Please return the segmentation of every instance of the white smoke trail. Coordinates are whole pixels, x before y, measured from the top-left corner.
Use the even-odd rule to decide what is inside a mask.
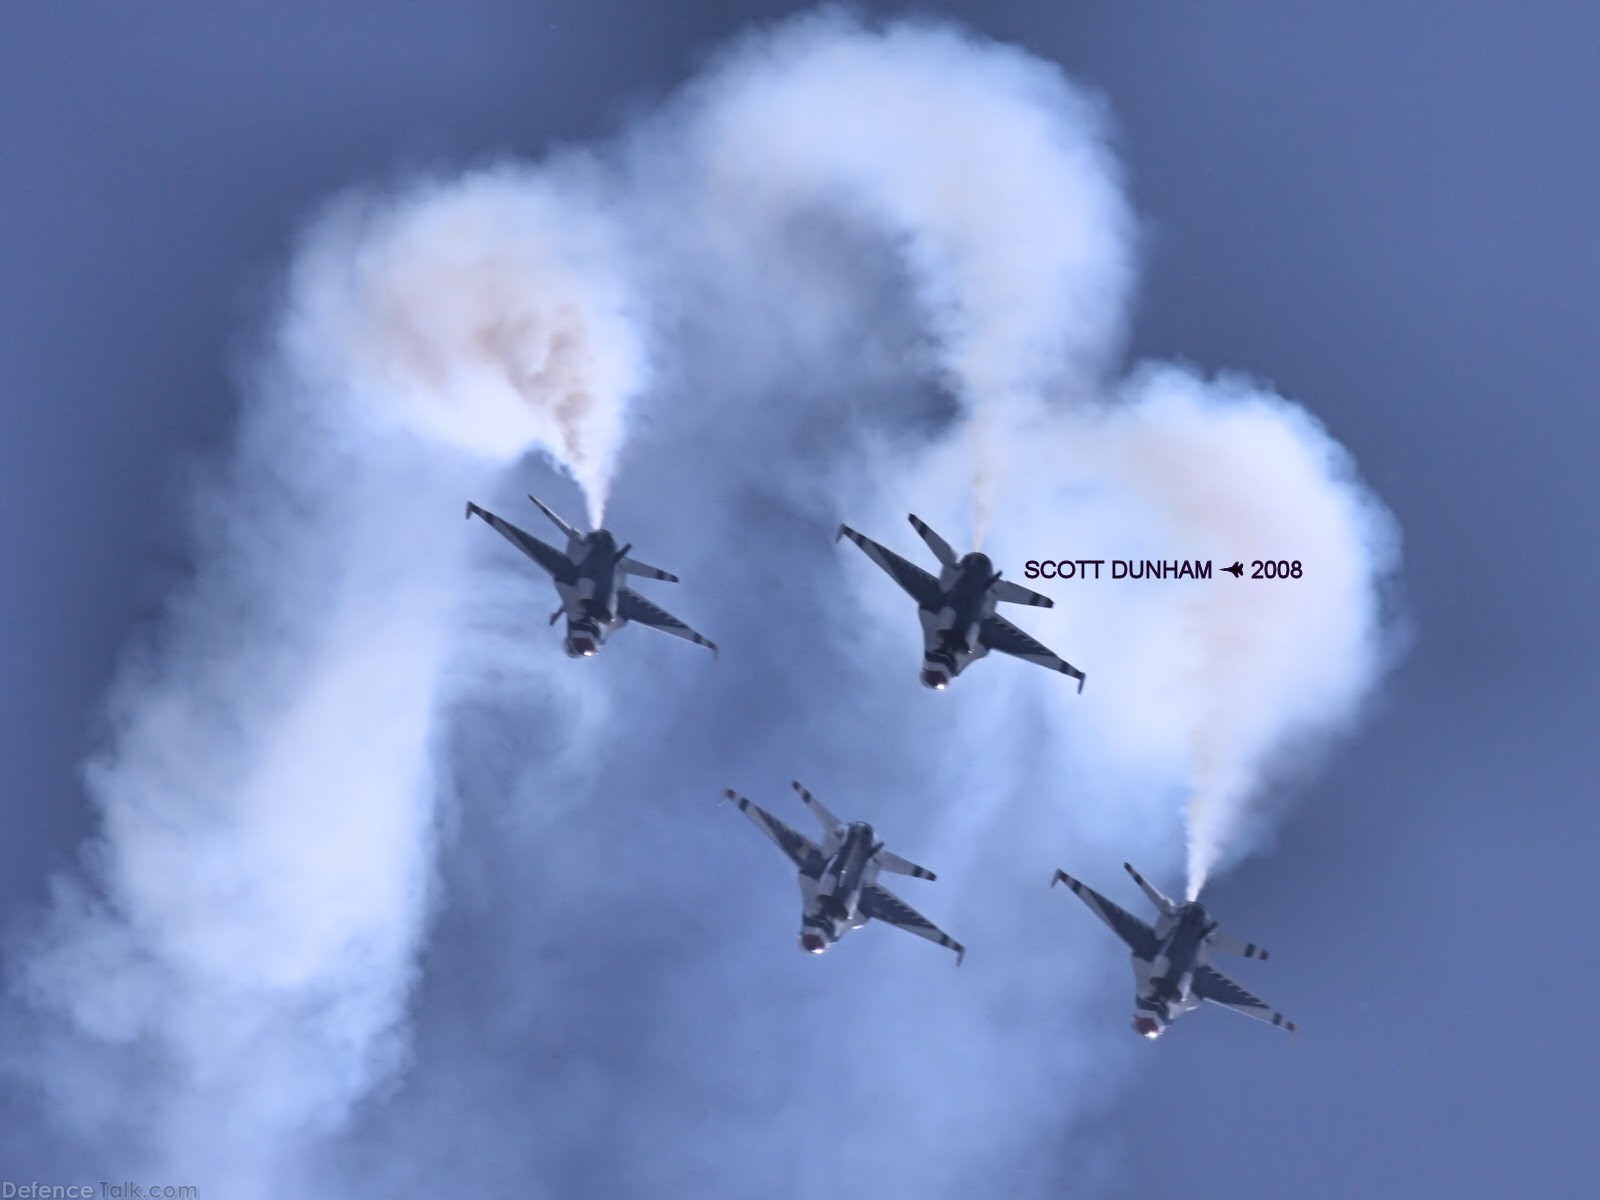
[[[712,203],[722,215],[742,210],[765,222],[816,205],[867,221],[893,238],[910,266],[924,316],[940,340],[939,364],[947,383],[971,401],[1003,404],[1016,393],[1033,393],[1066,375],[1090,375],[1105,366],[1120,342],[1129,277],[1131,225],[1098,104],[1052,66],[1013,49],[942,26],[896,25],[876,36],[864,36],[831,14],[789,24],[777,38],[757,37],[737,45],[689,94],[699,112],[688,133]]]
[[[982,551],[994,513],[998,483],[997,448],[989,407],[980,405],[972,414],[970,439],[973,455],[972,490],[973,500],[973,550]]]
[[[1131,259],[1131,226],[1096,104],[1039,61],[941,27],[899,26],[872,37],[828,14],[789,25],[776,37],[750,39],[692,89],[688,139],[704,177],[701,210],[747,229],[779,227],[796,211],[819,206],[880,229],[904,258],[922,314],[935,337],[934,378],[966,401],[975,542],[985,541],[1004,477],[1011,479],[1008,544],[1033,554],[1060,535],[1016,519],[1023,489],[1052,497],[1056,521],[1095,531],[1137,495],[1144,518],[1124,530],[1157,557],[1206,554],[1302,559],[1303,578],[1230,591],[1173,588],[1143,614],[1149,632],[1124,635],[1171,645],[1174,661],[1193,664],[1178,699],[1166,664],[1131,674],[1139,695],[1110,713],[1118,741],[1138,760],[1157,751],[1181,765],[1190,800],[1191,890],[1197,890],[1286,747],[1346,725],[1386,663],[1379,591],[1396,560],[1392,522],[1356,480],[1347,456],[1302,410],[1240,383],[1206,385],[1175,371],[1146,370],[1122,387],[1101,378],[1118,348]],[[1118,470],[1085,496],[1062,495],[1051,483],[1108,453]],[[1083,417],[1096,394],[1128,408],[1101,431]],[[1164,744],[1176,729],[1184,745],[1169,754]]]
[[[436,765],[440,700],[453,668],[491,694],[504,667],[451,648],[455,622],[506,607],[506,586],[480,572],[466,607],[463,502],[501,465],[537,448],[582,484],[598,522],[642,358],[602,222],[537,172],[492,171],[381,201],[347,202],[314,230],[292,272],[281,336],[246,412],[234,463],[199,504],[196,578],[169,601],[158,632],[125,661],[110,702],[109,738],[86,775],[101,824],[82,878],[58,881],[56,903],[21,955],[12,982],[37,1036],[8,1050],[69,1118],[107,1149],[119,1128],[127,1139],[122,1163],[234,1196],[286,1194],[301,1141],[338,1126],[356,1100],[396,1077],[406,1058],[405,1012],[428,907],[440,796],[449,790]],[[516,579],[517,606],[527,606],[526,579]]]
[[[87,1106],[134,1131],[138,1167],[190,1171],[206,1180],[272,1178],[285,1134],[334,1126],[347,1106],[403,1061],[400,1027],[431,874],[433,691],[459,567],[458,531],[439,492],[458,490],[470,473],[389,447],[367,447],[347,458],[296,432],[274,439],[256,422],[242,472],[206,506],[208,550],[193,588],[173,602],[159,637],[125,666],[112,701],[112,738],[87,775],[102,822],[87,883],[60,882],[57,907],[24,963],[21,983],[30,1001],[58,1021],[32,1053],[38,1076],[67,1112],[87,1120]]]
[[[1216,577],[1194,581],[1080,581],[1055,587],[1067,624],[1098,663],[1091,720],[1124,760],[1162,763],[1188,794],[1189,895],[1193,898],[1215,866],[1248,850],[1265,830],[1252,807],[1271,800],[1272,785],[1292,779],[1328,738],[1348,728],[1393,655],[1383,590],[1398,560],[1398,532],[1388,513],[1361,483],[1349,456],[1307,412],[1242,378],[1207,381],[1175,366],[1146,366],[1121,388],[1110,408],[1061,413],[1035,427],[1031,442],[1012,451],[1038,485],[1028,507],[1034,519],[1053,509],[1057,530],[1038,529],[1025,556],[1040,557],[1069,530],[1079,558],[1111,559],[1210,560]],[[1287,564],[1296,577],[1251,579],[1253,560]],[[1242,580],[1220,571],[1237,560],[1246,568]]]
[[[828,1159],[879,1191],[934,1190],[1002,1158],[1031,1179],[1049,1168],[1021,1163],[1067,1111],[1057,1077],[1115,1054],[1043,1023],[1100,972],[1041,965],[1016,910],[1047,875],[1039,845],[1158,848],[1181,821],[1174,794],[1196,790],[1196,878],[1250,833],[1245,808],[1286,746],[1346,721],[1371,683],[1384,524],[1321,429],[1282,401],[1164,371],[1112,385],[1131,267],[1130,226],[1098,108],[1048,64],[938,26],[896,25],[878,34],[828,15],[745,40],[625,144],[620,196],[584,168],[493,171],[338,210],[314,232],[295,270],[284,372],[251,420],[194,588],[175,601],[163,637],[123,679],[113,740],[93,782],[105,824],[93,893],[66,894],[23,972],[35,1005],[61,1021],[34,1061],[68,1112],[98,1091],[160,1142],[160,1158],[268,1180],[308,1131],[332,1129],[404,1064],[406,1003],[427,908],[439,793],[510,791],[531,812],[571,803],[564,853],[522,883],[541,840],[508,825],[463,852],[508,863],[499,879],[526,891],[476,910],[495,936],[461,1020],[517,1011],[494,1050],[474,1051],[572,1141],[528,1141],[494,1090],[454,1128],[495,1134],[482,1177],[526,1192],[525,1154],[556,1195],[574,1191],[547,1160],[573,1154],[587,1194],[638,1192],[663,1164],[723,1171],[701,1193],[747,1193],[749,1176],[695,1154],[707,1087],[732,1130],[792,1157],[795,1128],[836,1115]],[[629,713],[625,754],[595,755],[607,687],[571,672],[504,679],[504,659],[449,635],[466,581],[459,505],[488,469],[537,448],[578,480],[599,523],[645,361],[637,295],[648,286],[677,384],[647,430],[659,455],[636,477],[663,498],[637,524],[698,530],[702,543],[670,565],[707,586],[733,639],[714,688],[648,635],[609,651],[605,662],[652,704]],[[888,940],[834,964],[871,997],[844,1027],[816,982],[754,991],[749,964],[766,934],[731,905],[725,871],[683,871],[708,845],[672,805],[694,736],[753,773],[799,774],[808,755],[879,782],[872,794],[904,830],[937,826],[945,895],[991,956],[973,955],[960,993],[865,974]],[[1001,567],[1083,545],[1100,557],[1300,557],[1305,583],[1061,587],[1033,630],[1091,673],[1085,697],[1031,666],[986,662],[924,718],[885,719],[915,694],[914,630],[902,596],[853,559],[813,559],[814,588],[796,582],[796,558],[843,513],[881,533],[909,507],[958,530],[974,458],[986,481],[972,515]],[[838,1061],[875,1061],[874,1078],[855,1092],[769,1056],[805,1029],[830,1029]],[[490,701],[513,712],[517,729],[547,727],[568,704],[586,712],[568,737],[481,743],[452,706]],[[644,1046],[660,1087],[640,1092],[629,1060],[568,1051],[563,1031]],[[901,642],[836,611],[840,578],[849,584]],[[609,771],[608,787],[574,785],[560,742]],[[581,1156],[598,1129],[660,1154]],[[1309,648],[1352,651],[1331,679],[1308,682]],[[947,392],[982,423],[983,454],[973,455],[970,424],[925,399]],[[749,994],[738,1021],[706,1021],[706,997]],[[909,1110],[891,1155],[876,1144],[887,1105]],[[410,1183],[429,1138],[416,1138],[387,1168]],[[657,1123],[600,1120],[601,1102],[641,1106]],[[604,995],[619,960],[652,988]],[[845,384],[863,388],[862,433],[843,422]],[[897,293],[862,242],[900,256]],[[896,342],[907,292],[924,341]],[[639,996],[649,1019],[605,1020]],[[792,699],[803,719],[763,720]]]
[[[970,415],[975,541],[982,542],[993,509],[1010,422],[1044,396],[1083,390],[1111,364],[1120,345],[1132,262],[1133,229],[1099,103],[1047,63],[943,25],[897,24],[871,37],[829,11],[744,40],[690,88],[679,113],[704,212],[738,231],[742,254],[789,230],[795,215],[821,209],[888,237],[908,270],[922,319],[934,337],[932,377],[960,399]]]
[[[348,202],[325,221],[298,263],[299,291],[305,298],[294,333],[298,348],[320,362],[337,394],[375,395],[383,410],[430,436],[504,463],[538,446],[577,481],[587,497],[591,527],[600,527],[624,434],[628,408],[644,384],[645,358],[636,293],[622,274],[625,257],[614,229],[578,166],[533,170],[509,166],[419,188],[394,201]]]
[[[1276,779],[1300,774],[1287,757],[1311,755],[1324,739],[1347,728],[1388,663],[1392,649],[1381,591],[1397,562],[1398,534],[1389,514],[1361,484],[1348,453],[1308,414],[1247,381],[1226,379],[1208,384],[1181,370],[1147,370],[1128,388],[1130,407],[1118,431],[1115,462],[1124,482],[1156,506],[1167,522],[1167,544],[1193,548],[1188,555],[1214,557],[1216,567],[1242,560],[1246,578],[1222,577],[1175,592],[1173,619],[1181,621],[1188,646],[1177,688],[1189,740],[1188,895],[1194,899],[1213,868],[1237,847],[1236,838],[1260,832],[1247,826],[1251,806]],[[1290,578],[1249,578],[1255,562],[1290,565]]]

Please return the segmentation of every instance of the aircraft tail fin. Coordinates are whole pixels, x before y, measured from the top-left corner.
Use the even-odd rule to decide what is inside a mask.
[[[1126,870],[1156,908],[1164,915],[1170,915],[1175,909],[1173,902],[1145,879],[1131,864],[1125,862],[1124,866]]]
[[[649,565],[631,557],[623,556],[617,564],[619,570],[636,577],[651,578],[667,582],[679,582],[678,577],[671,573]]]
[[[1242,940],[1219,928],[1213,930],[1207,939],[1214,949],[1227,953],[1249,958],[1265,960],[1269,958],[1269,952],[1264,948],[1254,943]]]
[[[993,594],[997,600],[1012,603],[1043,607],[1053,607],[1053,599],[1023,587],[1009,580],[997,579],[993,586]]]
[[[792,786],[826,833],[832,835],[843,823],[819,801],[798,781],[793,781]]]
[[[882,870],[928,880],[935,880],[936,874],[893,853],[886,850],[880,850],[878,856],[879,864]]]
[[[908,514],[908,519],[918,534],[933,552],[943,567],[950,567],[956,565],[959,559],[947,542],[929,526],[914,514]]]
[[[577,530],[536,497],[529,494],[529,499],[555,524],[571,539],[577,539],[581,537]]]

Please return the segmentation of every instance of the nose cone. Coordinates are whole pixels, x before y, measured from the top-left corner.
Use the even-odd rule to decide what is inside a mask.
[[[943,691],[949,684],[949,676],[939,669],[928,667],[923,670],[921,678],[924,686],[937,691]]]
[[[584,636],[576,636],[569,639],[567,645],[567,651],[570,657],[593,657],[597,652],[596,643],[591,638]]]
[[[800,947],[805,951],[814,955],[821,955],[827,948],[825,940],[819,935],[811,932],[805,932],[800,935]]]
[[[1147,1016],[1136,1016],[1132,1023],[1133,1030],[1141,1036],[1147,1039],[1154,1039],[1161,1035],[1162,1029],[1158,1022]]]

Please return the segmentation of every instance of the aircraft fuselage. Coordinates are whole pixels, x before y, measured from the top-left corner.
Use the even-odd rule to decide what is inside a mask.
[[[590,657],[597,653],[608,637],[626,622],[617,615],[617,594],[620,587],[619,552],[613,535],[603,529],[569,539],[566,554],[578,571],[572,583],[555,583],[568,624],[564,647],[569,657]]]
[[[996,611],[994,585],[998,577],[991,560],[983,553],[973,552],[942,572],[940,577],[941,603],[937,610],[921,609],[918,614],[923,628],[925,646],[922,681],[926,686],[940,691],[970,664],[989,652],[978,636],[982,621]]]
[[[856,821],[845,827],[841,842],[826,861],[816,881],[802,875],[803,905],[801,948],[813,953],[821,953],[850,930],[865,924],[867,919],[860,911],[861,894],[875,879],[878,873],[877,855],[883,846],[876,840],[872,826]]]
[[[1210,959],[1208,937],[1217,925],[1198,902],[1188,902],[1158,920],[1154,927],[1157,943],[1155,954],[1148,962],[1135,956],[1133,962],[1136,984],[1134,1029],[1145,1037],[1158,1037],[1179,1016],[1202,1003],[1193,993],[1194,973]]]

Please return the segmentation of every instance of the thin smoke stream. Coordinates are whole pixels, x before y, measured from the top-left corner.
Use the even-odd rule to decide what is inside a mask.
[[[1173,866],[1188,836],[1191,889],[1257,844],[1285,757],[1348,727],[1386,664],[1381,584],[1397,562],[1394,526],[1322,425],[1257,385],[1158,365],[1117,374],[1134,259],[1132,225],[1101,104],[1046,62],[939,24],[869,28],[826,12],[743,37],[614,145],[529,166],[508,165],[336,204],[299,248],[278,340],[197,548],[197,574],[116,685],[109,739],[89,774],[102,831],[12,967],[13,999],[34,1044],[14,1058],[91,1141],[148,1147],[143,1164],[281,1195],[332,1153],[351,1196],[431,1186],[627,1194],[674,1181],[708,1195],[747,1193],[749,1163],[705,1154],[709,1128],[773,1162],[794,1154],[792,1131],[823,1120],[837,1166],[891,1194],[1005,1179],[1040,1193],[1056,1184],[1063,1073],[1121,1060],[1099,1041],[1103,946],[1041,965],[1023,920],[1059,846]],[[1080,585],[1028,617],[1030,631],[1090,671],[1084,697],[1025,663],[987,660],[929,709],[915,686],[915,621],[887,579],[827,543],[842,518],[892,542],[910,507],[951,538],[965,526],[1009,574],[1056,545],[1157,556],[1296,555],[1305,584]],[[726,783],[797,776],[893,829],[907,853],[953,864],[918,901],[972,932],[960,991],[894,939],[856,935],[823,982],[773,957],[776,867],[705,802]],[[568,664],[544,630],[545,583],[460,518],[469,495],[514,496],[549,463],[582,489],[592,526],[608,516],[686,581],[671,601],[727,648],[715,674],[667,639],[630,629],[595,664]],[[792,1061],[794,1030],[837,1030],[827,1052],[876,1067],[855,1093]],[[846,1029],[833,1021],[835,985],[867,998]],[[430,1150],[443,1122],[477,1153]],[[873,1119],[895,1105],[916,1138]],[[833,1187],[801,1163],[803,1195]]]

